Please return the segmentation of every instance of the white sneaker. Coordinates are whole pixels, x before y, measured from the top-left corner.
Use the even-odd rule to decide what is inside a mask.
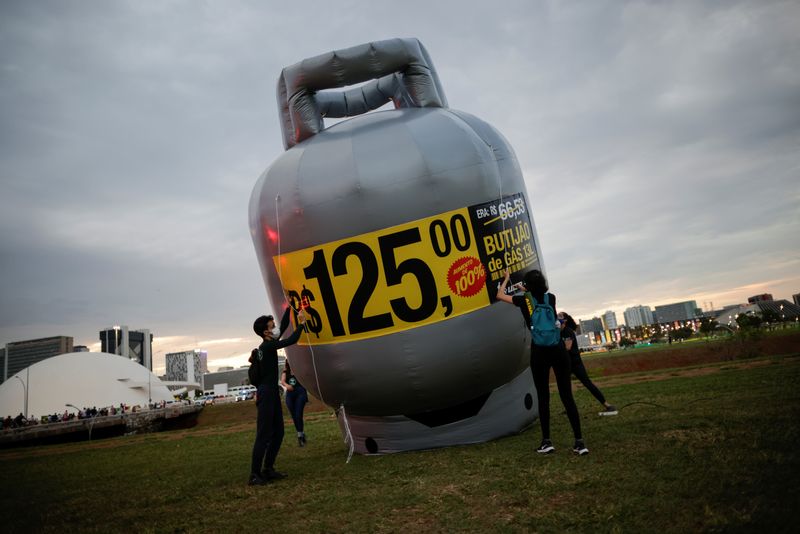
[[[613,405],[609,405],[609,406],[599,413],[598,415],[603,416],[613,416],[618,415],[618,411],[617,408]]]
[[[537,453],[543,454],[547,454],[551,453],[555,451],[555,449],[550,440],[543,440],[540,446],[536,450]]]

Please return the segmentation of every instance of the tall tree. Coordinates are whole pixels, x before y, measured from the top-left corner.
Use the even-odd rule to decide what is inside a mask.
[[[707,337],[714,333],[718,326],[718,321],[713,318],[705,318],[701,320],[700,331],[702,333]]]
[[[761,325],[762,321],[761,317],[757,315],[753,314],[746,314],[742,313],[744,314],[739,314],[736,318],[736,322],[740,329],[746,330],[753,329],[757,329]]]
[[[781,321],[781,317],[778,313],[773,310],[766,309],[761,312],[761,318],[763,322],[770,323],[778,323]]]

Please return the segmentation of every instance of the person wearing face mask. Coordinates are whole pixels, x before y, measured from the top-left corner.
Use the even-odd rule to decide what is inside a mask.
[[[284,428],[278,374],[278,359],[277,350],[295,344],[299,339],[305,319],[302,311],[297,316],[298,324],[290,337],[284,340],[279,339],[289,324],[289,316],[291,309],[287,307],[283,316],[280,329],[276,327],[273,316],[262,316],[256,319],[253,325],[254,332],[262,339],[262,343],[251,354],[250,361],[251,365],[248,374],[251,384],[257,387],[256,399],[257,413],[257,422],[256,435],[253,447],[250,477],[248,481],[248,485],[263,485],[276,480],[286,478],[285,474],[275,470],[274,464],[283,440]]]
[[[556,345],[537,345],[531,337],[530,365],[538,401],[540,426],[542,431],[542,441],[536,452],[542,454],[549,454],[555,451],[550,435],[550,392],[549,387],[550,371],[551,367],[555,375],[558,392],[571,426],[575,440],[573,450],[575,454],[582,456],[589,453],[582,436],[579,413],[572,394],[570,368],[570,361],[562,341],[558,338]],[[539,270],[533,270],[525,273],[523,281],[525,294],[506,295],[506,287],[510,279],[510,271],[506,269],[504,279],[498,287],[496,299],[519,307],[527,326],[531,329],[534,307],[539,303],[549,303],[554,314],[550,326],[551,333],[557,336],[555,321],[556,296],[548,292],[547,280]]]
[[[558,315],[561,331],[561,337],[567,351],[570,356],[571,372],[584,386],[603,406],[603,410],[598,414],[608,416],[617,415],[619,410],[613,405],[608,403],[603,394],[591,380],[588,375],[579,352],[576,335],[577,325],[573,318],[567,313],[559,311]]]

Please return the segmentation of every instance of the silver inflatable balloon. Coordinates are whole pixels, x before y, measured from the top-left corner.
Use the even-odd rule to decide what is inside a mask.
[[[536,235],[522,175],[511,146],[492,126],[467,113],[450,109],[426,49],[415,39],[391,39],[324,54],[285,68],[279,77],[277,93],[286,150],[259,179],[249,203],[251,232],[272,307],[304,308],[308,319],[300,343],[287,349],[295,374],[317,398],[338,409],[342,431],[352,435],[357,453],[381,453],[484,441],[523,430],[536,419],[537,409],[529,365],[529,335],[515,307],[494,304],[496,288],[508,266],[516,283],[526,271],[541,267]],[[325,129],[323,117],[353,117]],[[391,101],[396,109],[368,113]]]

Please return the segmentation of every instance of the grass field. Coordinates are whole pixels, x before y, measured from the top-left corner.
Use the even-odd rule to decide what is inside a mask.
[[[372,457],[354,456],[349,465],[336,423],[325,410],[308,414],[309,446],[300,450],[292,438],[290,423],[278,464],[291,478],[265,487],[245,486],[254,431],[249,407],[211,406],[196,429],[55,446],[0,450],[0,530],[7,532],[49,531],[226,532],[419,532],[471,531],[476,532],[795,532],[794,513],[800,503],[798,439],[800,435],[800,358],[796,355],[723,363],[681,372],[675,369],[597,381],[611,401],[623,408],[617,417],[597,417],[598,405],[583,388],[576,393],[590,455],[573,457],[569,427],[557,401],[553,405],[553,438],[558,452],[544,457],[532,452],[540,437],[538,426],[518,435],[479,445]]]

